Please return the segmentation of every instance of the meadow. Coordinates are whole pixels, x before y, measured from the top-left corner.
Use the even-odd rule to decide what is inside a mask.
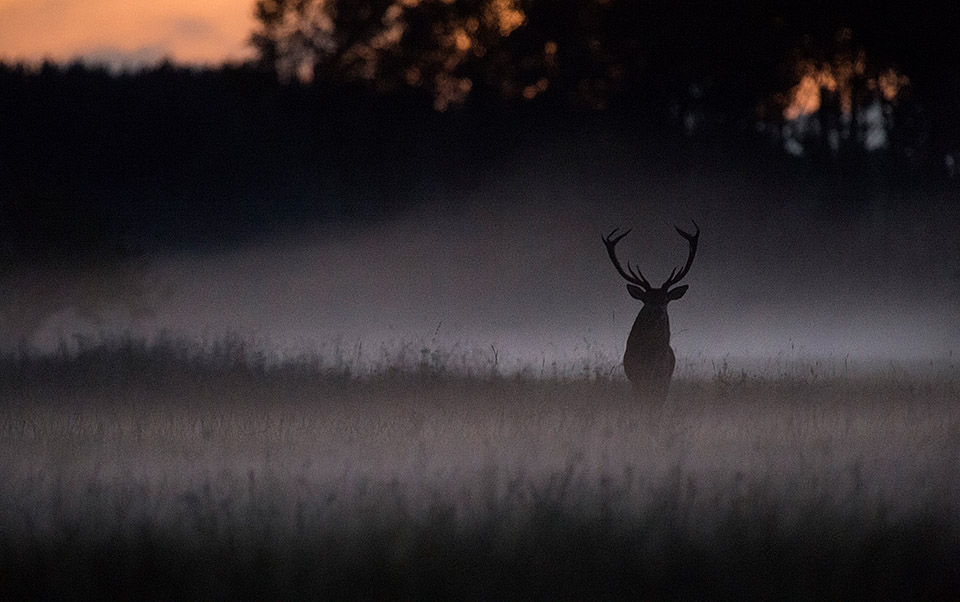
[[[712,363],[706,374],[680,370],[666,405],[639,406],[617,368],[592,359],[575,369],[541,366],[507,372],[495,364],[417,346],[372,366],[359,366],[342,355],[276,360],[233,340],[202,349],[171,340],[148,344],[125,339],[41,356],[22,351],[0,356],[0,599],[208,599],[636,599],[640,600],[825,599],[910,600],[955,599],[960,589],[960,370],[951,362],[925,369],[880,363],[858,369],[827,367],[813,360],[738,369]]]

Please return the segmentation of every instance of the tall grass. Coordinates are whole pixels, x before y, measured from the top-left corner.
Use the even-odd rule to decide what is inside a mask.
[[[711,377],[679,379],[664,407],[639,407],[622,377],[605,365],[548,372],[537,367],[505,374],[494,364],[415,345],[408,356],[370,366],[318,356],[277,361],[236,340],[204,347],[166,340],[150,344],[130,340],[80,347],[49,356],[15,353],[0,360],[0,599],[550,598],[713,599],[951,599],[960,589],[960,386],[951,375],[894,370],[853,375],[795,369],[768,374],[721,367]]]

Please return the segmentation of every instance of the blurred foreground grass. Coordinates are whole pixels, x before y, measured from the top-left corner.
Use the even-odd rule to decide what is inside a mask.
[[[736,372],[721,364],[711,377],[679,379],[665,407],[639,407],[625,382],[609,365],[545,373],[541,367],[504,376],[492,365],[461,363],[431,348],[363,370],[345,360],[315,357],[277,362],[230,340],[203,351],[183,343],[121,341],[43,357],[16,353],[0,360],[0,599],[622,599],[955,599],[960,589],[960,385],[951,371],[933,374],[893,368],[859,375],[820,372],[817,364],[771,374]]]

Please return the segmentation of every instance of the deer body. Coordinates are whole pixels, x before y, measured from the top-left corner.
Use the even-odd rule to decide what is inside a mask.
[[[687,285],[676,286],[689,270],[695,256],[700,232],[698,226],[696,232],[691,235],[677,228],[677,232],[687,240],[690,248],[687,261],[682,269],[675,268],[661,287],[652,287],[640,271],[627,264],[627,270],[623,269],[616,256],[615,246],[629,231],[615,237],[616,229],[603,239],[611,260],[619,273],[628,282],[627,288],[632,297],[643,302],[643,306],[637,316],[627,340],[623,361],[624,370],[636,393],[643,399],[656,402],[663,401],[667,395],[675,365],[675,356],[670,344],[670,328],[667,308],[668,302],[681,298],[688,289]]]
[[[645,304],[638,314],[628,337],[623,358],[624,370],[628,379],[636,389],[655,399],[663,398],[667,394],[675,364],[675,354],[670,345],[670,334],[669,317],[665,310]]]

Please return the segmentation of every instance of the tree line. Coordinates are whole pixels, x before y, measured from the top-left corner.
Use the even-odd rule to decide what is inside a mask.
[[[760,124],[780,138],[806,138],[807,154],[846,155],[885,148],[904,161],[940,160],[960,149],[960,119],[955,108],[960,92],[960,75],[949,57],[960,56],[957,28],[960,23],[958,6],[891,3],[880,5],[851,0],[836,2],[638,2],[631,0],[257,0],[258,27],[251,38],[262,64],[284,78],[333,84],[360,83],[386,94],[412,89],[431,99],[437,111],[468,103],[554,101],[595,110],[636,111],[658,116],[666,108],[689,129],[707,129],[725,135]],[[790,123],[803,113],[814,114],[802,124]],[[881,122],[884,136],[866,131]]]
[[[95,65],[0,65],[0,253],[7,257],[74,253],[80,250],[126,254],[171,247],[228,245],[261,233],[307,224],[379,219],[419,203],[422,182],[440,182],[453,191],[477,185],[486,168],[535,140],[555,141],[566,132],[602,126],[622,130],[653,143],[689,145],[690,152],[740,153],[748,157],[779,155],[783,170],[805,164],[856,191],[865,178],[883,178],[882,186],[950,185],[950,158],[960,161],[960,75],[944,57],[958,55],[957,8],[934,13],[921,6],[864,9],[861,5],[768,3],[749,11],[715,3],[644,3],[615,0],[325,0],[262,0],[257,3],[259,26],[251,36],[259,57],[247,64],[200,69],[166,63],[138,72],[114,73]]]

